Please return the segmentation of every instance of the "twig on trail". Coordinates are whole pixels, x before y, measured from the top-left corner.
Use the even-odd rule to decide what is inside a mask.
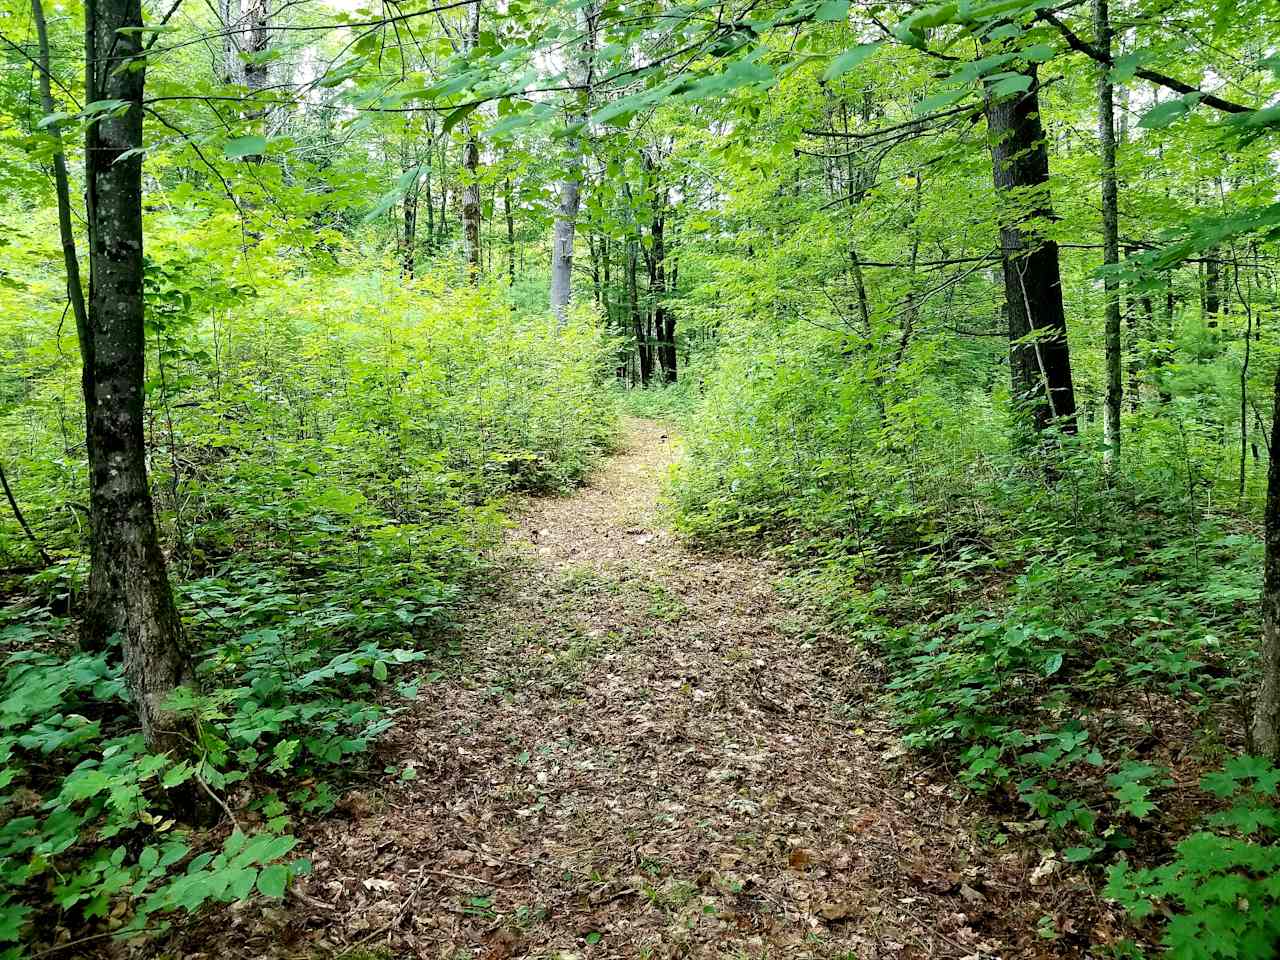
[[[482,857],[523,867],[530,870],[537,870],[537,864],[515,859],[495,852],[485,850],[482,846],[478,848],[473,846],[468,845],[468,849]]]
[[[480,878],[421,867],[419,871],[419,881],[407,898],[404,900],[391,920],[382,926],[369,932],[352,942],[351,946],[359,946],[394,928],[402,919],[425,885],[429,877],[436,876],[467,882],[490,888],[501,889],[502,885]]]
[[[389,931],[397,925],[417,897],[432,872],[423,867],[419,871],[419,881],[408,897],[404,900],[391,920],[382,926],[366,933],[358,939],[352,942],[351,946],[358,946]]]
[[[31,960],[37,960],[42,957],[48,956],[69,948],[104,939],[114,936],[114,932],[105,932],[69,941],[44,950],[31,955]]]
[[[451,873],[446,871],[424,869],[424,872],[428,874],[471,883],[481,886],[497,889],[505,889],[504,885],[493,881],[471,876]]]

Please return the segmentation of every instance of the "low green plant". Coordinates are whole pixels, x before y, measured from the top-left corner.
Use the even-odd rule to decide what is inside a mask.
[[[565,323],[512,310],[496,288],[451,289],[434,276],[406,282],[364,264],[353,274],[319,261],[311,271],[260,269],[253,289],[220,274],[219,257],[180,254],[160,236],[148,272],[150,359],[147,401],[157,427],[150,437],[153,492],[178,599],[197,664],[197,692],[186,691],[173,705],[194,715],[198,734],[184,757],[147,754],[126,701],[117,648],[91,655],[73,652],[72,623],[49,612],[73,606],[83,587],[87,542],[75,511],[85,466],[64,432],[80,415],[75,347],[23,333],[6,374],[24,375],[0,409],[0,455],[54,564],[0,581],[23,601],[0,612],[0,820],[0,946],[53,934],[51,924],[126,935],[153,928],[171,914],[257,894],[278,897],[304,864],[291,862],[295,820],[329,810],[345,778],[379,769],[365,759],[422,678],[405,675],[428,656],[449,657],[452,648],[440,642],[455,607],[480,574],[504,527],[503,500],[516,492],[561,490],[578,481],[613,440],[614,404],[598,395],[607,345],[589,311],[575,309]],[[247,825],[228,834],[205,821],[230,816]]]
[[[1150,868],[1136,868],[1124,861],[1110,868],[1106,892],[1137,918],[1153,917],[1161,904],[1165,916],[1162,942],[1174,960],[1254,960],[1274,956],[1280,939],[1280,807],[1275,803],[1280,772],[1267,760],[1245,756],[1230,760],[1221,771],[1208,774],[1202,780],[1203,789],[1230,803],[1228,807],[1205,818],[1204,827],[1179,842],[1169,863]]]

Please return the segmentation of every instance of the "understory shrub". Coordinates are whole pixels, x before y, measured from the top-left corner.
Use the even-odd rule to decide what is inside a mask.
[[[54,562],[44,568],[6,516],[0,542],[10,566],[0,588],[13,602],[0,613],[0,819],[0,958],[18,957],[17,941],[88,929],[122,934],[155,929],[167,913],[258,894],[278,897],[307,862],[291,859],[293,819],[332,807],[341,778],[360,768],[374,741],[433,672],[405,675],[411,665],[450,650],[439,642],[451,610],[465,595],[504,526],[503,499],[518,492],[562,490],[580,479],[613,438],[615,414],[600,385],[609,348],[588,311],[575,311],[564,325],[544,315],[514,313],[499,289],[451,288],[431,276],[407,282],[393,273],[346,273],[332,263],[301,273],[282,272],[250,289],[235,284],[208,258],[177,254],[149,266],[147,291],[153,351],[147,397],[153,490],[181,609],[197,663],[199,692],[176,705],[195,714],[199,735],[188,757],[148,755],[123,690],[118,648],[95,654],[76,653],[71,618],[88,568],[82,503],[83,449],[74,439],[79,413],[78,360],[67,343],[8,330],[0,454],[34,531]],[[207,829],[207,822],[235,817],[229,833]]]
[[[933,754],[1007,817],[1018,814],[1046,830],[1068,862],[1151,864],[1171,856],[1168,866],[1114,868],[1112,887],[1128,906],[1160,897],[1173,917],[1165,937],[1187,957],[1264,956],[1229,952],[1212,938],[1235,936],[1261,944],[1274,922],[1274,783],[1259,771],[1249,813],[1215,814],[1207,831],[1173,846],[1163,818],[1178,757],[1210,769],[1242,748],[1239,721],[1253,686],[1262,546],[1248,515],[1214,510],[1220,443],[1189,402],[1172,402],[1163,426],[1132,435],[1121,469],[1106,472],[1090,432],[1030,448],[1018,433],[1000,389],[971,389],[921,349],[914,363],[890,367],[825,331],[793,324],[784,336],[747,336],[717,356],[702,403],[686,420],[688,454],[674,478],[675,521],[688,536],[735,548],[766,541],[790,563],[789,590],[822,605],[850,639],[874,654],[890,709],[909,747]],[[1231,890],[1239,893],[1243,920],[1225,921]]]

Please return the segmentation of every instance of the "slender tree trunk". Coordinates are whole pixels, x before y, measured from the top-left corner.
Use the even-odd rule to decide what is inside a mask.
[[[572,296],[572,276],[576,223],[580,205],[584,147],[593,80],[594,46],[596,15],[593,3],[581,10],[584,39],[579,66],[581,85],[577,92],[577,102],[569,117],[570,126],[579,128],[576,134],[565,139],[565,174],[559,185],[559,202],[553,227],[550,290],[549,295],[551,310],[559,322],[563,321]]]
[[[550,307],[558,321],[563,322],[571,298],[572,274],[576,222],[580,201],[580,176],[581,162],[579,140],[574,138],[565,148],[571,152],[565,178],[559,184],[559,203],[553,227],[550,292]]]
[[[510,176],[504,179],[504,211],[506,224],[507,242],[507,262],[509,282],[514,285],[516,273],[514,216],[512,190]]]
[[[447,222],[449,207],[448,154],[446,147],[448,137],[442,136],[440,153],[441,169],[439,180],[441,188],[436,248],[442,248],[448,232]]]
[[[632,240],[628,245],[627,274],[628,290],[641,386],[647,387],[651,381],[653,364],[651,348],[647,335],[647,321],[640,307],[638,294],[636,241]]]
[[[657,164],[647,157],[647,164],[653,183],[654,194],[653,211],[650,227],[651,247],[649,253],[650,277],[650,291],[653,301],[654,329],[658,362],[664,383],[671,384],[677,381],[675,338],[675,321],[665,301],[667,292],[666,263],[667,251],[665,233],[667,202],[667,189],[658,182],[660,175]]]
[[[1122,301],[1123,308],[1122,313],[1126,331],[1126,383],[1125,392],[1128,408],[1131,413],[1137,412],[1140,406],[1141,394],[1141,370],[1142,366],[1141,345],[1141,336],[1138,317],[1140,305],[1145,312],[1151,309],[1150,295],[1138,292],[1131,287],[1128,291],[1127,302]],[[1132,256],[1135,251],[1131,246],[1125,250],[1125,256]],[[1119,142],[1125,142],[1121,136]]]
[[[429,166],[424,175],[423,190],[423,203],[427,218],[424,242],[424,249],[429,254],[434,253],[436,235],[435,230],[435,221],[434,198],[431,183],[431,171]]]
[[[52,565],[52,560],[44,548],[43,545],[30,526],[18,503],[2,464],[0,464],[0,486],[8,502],[14,517],[25,535],[34,547],[44,567]]]
[[[470,136],[464,145],[463,162],[466,180],[462,196],[462,216],[464,228],[464,248],[468,279],[473,284],[478,282],[481,271],[480,233],[481,225],[481,203],[478,179],[479,171],[479,146],[475,136]]]
[[[224,30],[222,39],[223,73],[221,79],[223,83],[237,85],[245,83],[244,63],[240,58],[240,36],[241,7],[240,0],[219,0],[219,16]]]
[[[178,688],[191,682],[193,673],[158,539],[147,476],[144,440],[144,305],[143,292],[142,155],[144,69],[141,54],[141,0],[88,0],[86,7],[86,100],[119,100],[131,105],[122,116],[107,116],[86,128],[86,176],[90,258],[89,337],[82,345],[89,453],[92,569],[84,628],[93,646],[100,646],[119,625],[118,603],[122,596],[125,613],[124,663],[126,682],[148,746],[156,750],[184,750],[191,733],[189,725],[166,705]]]
[[[1118,279],[1109,272],[1104,278],[1104,325],[1106,390],[1104,404],[1104,463],[1109,470],[1118,462],[1121,448],[1121,422],[1123,399],[1121,322]],[[1097,91],[1098,101],[1098,133],[1100,145],[1102,173],[1101,194],[1104,267],[1113,267],[1119,263],[1118,220],[1118,192],[1116,174],[1116,141],[1114,107],[1114,93],[1109,66],[1101,64],[1098,69]],[[1112,33],[1107,0],[1093,0],[1097,48],[1111,59]]]
[[[1057,243],[1038,234],[1039,224],[1051,220],[1048,155],[1040,115],[1035,69],[1029,71],[1031,85],[1027,92],[999,99],[988,95],[986,106],[996,191],[1011,194],[1009,206],[1018,210],[1030,205],[1017,219],[1000,225],[1000,243],[1009,323],[1011,376],[1015,403],[1029,411],[1033,427],[1039,432],[1054,424],[1065,433],[1076,433],[1076,408],[1063,303]]]
[[[478,284],[482,270],[481,249],[481,227],[482,205],[479,180],[479,143],[469,123],[463,152],[464,186],[462,197],[462,216],[464,228],[464,249],[468,281],[473,284]],[[474,0],[468,13],[468,23],[463,45],[464,53],[469,54],[479,41],[481,13],[481,0]]]
[[[1205,257],[1203,308],[1204,321],[1207,328],[1216,328],[1219,324],[1219,318],[1222,311],[1221,280],[1221,275],[1218,250],[1214,248],[1206,252]]]
[[[1280,369],[1274,382],[1273,417],[1269,455],[1269,470],[1265,517],[1265,561],[1262,594],[1263,633],[1260,663],[1262,681],[1256,696],[1250,732],[1251,748],[1255,754],[1280,760]]]
[[[416,187],[406,193],[403,205],[403,273],[406,278],[412,279],[415,273],[416,245],[416,231],[418,200],[418,191]]]

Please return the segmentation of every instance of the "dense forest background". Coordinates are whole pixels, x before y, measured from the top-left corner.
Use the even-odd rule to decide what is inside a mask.
[[[157,929],[212,903],[281,896],[309,865],[290,856],[297,821],[322,815],[419,687],[459,603],[489,573],[512,495],[562,493],[582,481],[615,444],[620,411],[679,423],[686,451],[669,484],[671,523],[704,550],[772,550],[787,564],[786,593],[833,623],[876,677],[907,746],[944,767],[1004,820],[1030,823],[1054,857],[1132,915],[1131,951],[1162,943],[1180,957],[1272,957],[1280,931],[1280,816],[1274,804],[1280,748],[1280,473],[1276,472],[1278,16],[1275,2],[1000,0],[933,5],[812,0],[339,2],[0,0],[0,641],[8,657],[0,691],[0,956]],[[1088,944],[1048,923],[1043,941]]]

